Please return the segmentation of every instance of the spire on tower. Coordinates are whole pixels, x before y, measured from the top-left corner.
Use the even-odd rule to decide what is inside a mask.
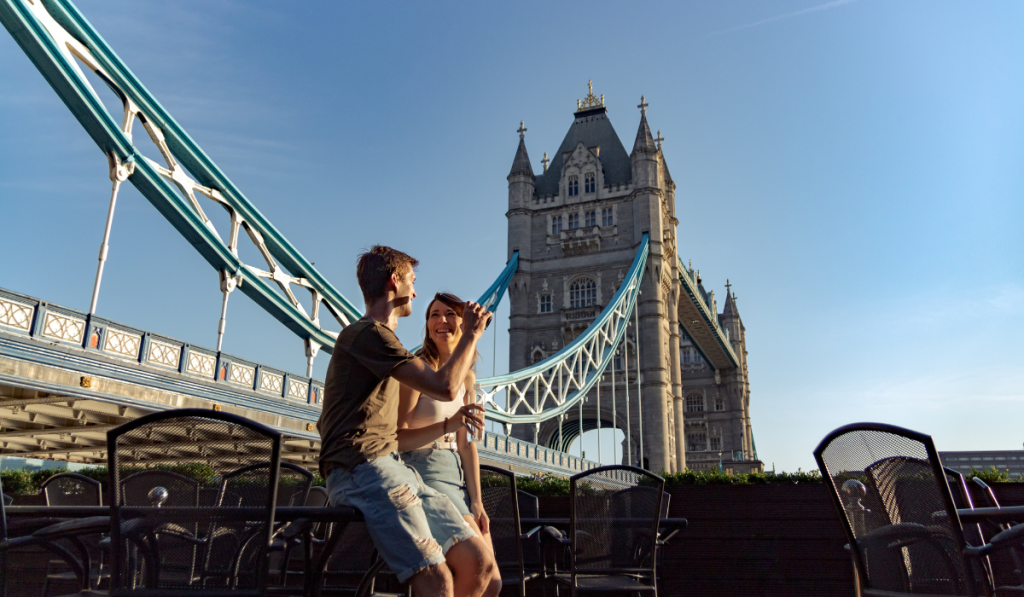
[[[544,172],[547,172],[549,164],[551,161],[548,157],[548,153],[544,151],[544,157],[541,161],[543,165]]]
[[[645,152],[655,152],[657,148],[646,119],[646,109],[650,106],[646,102],[644,96],[641,96],[641,102],[638,106],[641,111],[641,119],[636,138],[633,150],[634,155],[637,151]]]
[[[599,98],[593,94],[593,90],[592,79],[588,83],[588,95],[582,100],[577,99],[577,112],[599,108],[604,108],[604,95],[602,94]]]
[[[727,278],[726,289],[727,287],[727,296],[723,310],[722,317],[732,317],[739,318],[738,310],[736,306],[734,294],[731,291],[731,284]]]
[[[525,133],[527,130],[524,121],[521,121],[518,131],[520,138],[519,144],[509,176],[517,174],[526,174],[532,177],[534,175],[525,144]]]

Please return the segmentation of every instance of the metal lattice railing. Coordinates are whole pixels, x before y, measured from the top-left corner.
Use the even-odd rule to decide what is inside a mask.
[[[485,405],[488,419],[506,424],[539,423],[564,415],[575,405],[583,399],[604,373],[624,336],[639,294],[641,280],[648,255],[648,235],[644,234],[629,271],[609,304],[585,332],[560,351],[537,364],[509,374],[477,380],[477,401]]]
[[[131,182],[219,272],[223,301],[218,336],[218,351],[223,337],[228,296],[237,287],[305,341],[310,376],[313,358],[322,346],[330,353],[337,335],[320,325],[321,308],[325,308],[341,328],[362,316],[360,310],[337,291],[284,237],[231,182],[144,87],[68,0],[0,0],[0,19],[96,143],[108,157],[113,190],[90,312],[94,314],[118,189],[123,181]],[[117,96],[123,107],[123,119],[119,126],[105,107],[80,66],[96,74]],[[490,310],[495,311],[519,262],[517,253],[479,301]],[[230,229],[219,232],[202,207],[202,197],[227,210]],[[159,156],[146,157],[132,139],[136,117],[159,152]],[[239,256],[239,235],[243,230],[264,261],[257,265],[244,263]],[[295,294],[299,288],[310,292],[309,311]]]
[[[325,308],[342,328],[362,314],[307,261],[240,191],[161,106],[68,0],[1,0],[0,20],[30,58],[103,152],[108,156],[113,189],[111,218],[118,187],[124,180],[131,182],[220,274],[224,298],[237,286],[273,316],[314,347],[313,354],[321,346],[330,351],[336,336],[320,324],[321,307]],[[95,73],[119,97],[123,107],[123,120],[119,126],[99,98],[78,63]],[[199,202],[204,197],[228,211],[231,229],[219,233]],[[133,127],[137,117],[161,155],[147,158],[133,141]],[[239,232],[243,230],[266,263],[257,265],[245,264],[238,255]],[[310,307],[307,311],[294,292],[300,288],[310,292]],[[100,257],[101,267],[106,254],[104,242]]]

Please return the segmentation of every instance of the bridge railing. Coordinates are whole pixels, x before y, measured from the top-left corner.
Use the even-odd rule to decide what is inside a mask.
[[[323,382],[250,361],[229,354],[200,347],[83,312],[52,304],[24,295],[0,289],[0,330],[22,334],[39,341],[80,348],[86,351],[127,362],[136,363],[160,372],[172,372],[197,379],[222,383],[270,397],[280,398],[288,402],[318,406],[323,396]]]
[[[228,296],[236,287],[305,341],[310,358],[321,346],[330,353],[337,335],[320,325],[320,310],[326,308],[341,327],[362,316],[357,308],[326,280],[243,194],[149,92],[69,0],[0,0],[0,20],[107,157],[113,186],[110,219],[120,183],[127,180],[138,189],[219,274],[225,310]],[[119,126],[102,102],[78,64],[94,72],[117,96],[123,106],[123,121]],[[200,204],[204,198],[229,213],[230,229],[218,231]],[[239,232],[248,236],[264,262],[256,266],[244,263],[238,253]],[[133,141],[133,126],[138,118],[160,155],[147,157]],[[295,295],[302,289],[309,292],[309,311]],[[101,270],[105,254],[101,251]]]

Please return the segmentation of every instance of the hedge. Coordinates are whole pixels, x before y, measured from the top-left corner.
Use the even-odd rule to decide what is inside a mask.
[[[9,469],[0,471],[0,481],[3,487],[3,492],[9,495],[27,495],[40,493],[42,484],[52,476],[63,473],[72,472],[97,480],[106,488],[111,474],[106,466],[99,466],[70,471],[65,468],[55,468],[32,471],[25,469]],[[198,463],[175,465],[158,465],[151,467],[121,467],[122,478],[143,470],[164,470],[173,472],[198,481],[203,485],[211,485],[220,481],[215,471],[207,465]],[[323,486],[324,482],[318,472],[314,472],[314,485]]]
[[[821,483],[823,479],[819,471],[749,473],[730,475],[716,469],[706,470],[688,470],[677,473],[661,473],[668,487],[683,485],[792,485],[814,483]],[[57,474],[69,472],[65,467],[32,471],[21,469],[0,470],[3,492],[12,495],[38,494],[45,480]],[[540,497],[560,497],[569,495],[569,478],[548,474],[538,474],[528,477],[517,478],[517,488]],[[168,470],[196,480],[205,485],[213,484],[219,480],[214,470],[205,464],[192,463],[173,466],[157,465],[148,469]],[[1019,475],[1012,477],[1006,470],[1000,471],[993,467],[983,470],[972,469],[966,479],[977,477],[988,483],[1015,483],[1024,482],[1024,477]],[[109,468],[103,466],[80,469],[74,472],[101,482],[106,487],[109,476]],[[141,467],[123,467],[122,477],[148,468]],[[324,479],[314,470],[314,486],[324,486]]]

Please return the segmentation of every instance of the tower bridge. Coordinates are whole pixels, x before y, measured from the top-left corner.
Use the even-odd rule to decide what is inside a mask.
[[[312,378],[313,363],[320,350],[331,352],[336,335],[320,324],[322,314],[343,327],[363,315],[258,210],[162,107],[69,0],[0,0],[0,20],[107,158],[112,189],[90,309],[84,313],[0,289],[0,454],[94,463],[105,460],[105,430],[149,411],[190,406],[234,411],[284,431],[286,460],[313,467],[319,452],[318,419],[324,384]],[[678,259],[675,186],[661,149],[663,137],[650,134],[646,101],[641,97],[639,128],[629,155],[611,125],[604,102],[591,91],[578,107],[561,147],[536,175],[527,153],[524,123],[508,180],[508,261],[479,301],[493,313],[508,289],[510,304],[510,374],[478,380],[477,397],[505,433],[488,433],[480,446],[482,460],[522,470],[569,474],[597,465],[566,450],[583,431],[614,427],[626,437],[607,459],[671,471],[718,466],[738,472],[760,468],[751,431],[744,328],[729,288],[722,313],[698,273]],[[217,348],[195,346],[98,316],[96,311],[119,188],[130,182],[219,274],[222,301]],[[308,365],[302,376],[221,352],[230,295],[238,289],[303,340]],[[93,71],[120,100],[123,113],[109,114],[82,69]],[[202,206],[223,208],[229,215],[229,228],[218,230]],[[252,242],[262,260],[257,266],[241,261],[238,242]],[[146,155],[132,140],[141,131],[151,139],[159,155]],[[174,446],[169,451],[203,450],[201,446]]]

